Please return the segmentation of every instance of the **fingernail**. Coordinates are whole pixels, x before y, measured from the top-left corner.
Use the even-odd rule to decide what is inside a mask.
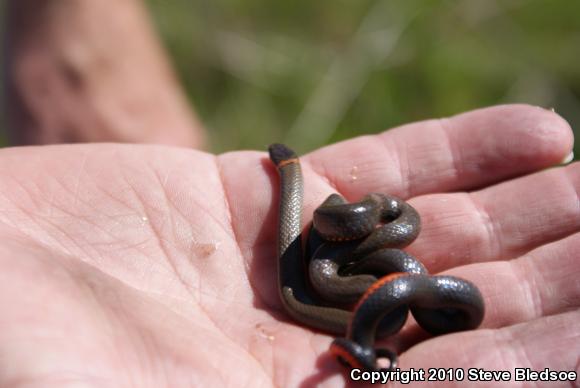
[[[572,150],[563,160],[561,163],[562,164],[567,164],[571,162],[574,158],[574,153]]]

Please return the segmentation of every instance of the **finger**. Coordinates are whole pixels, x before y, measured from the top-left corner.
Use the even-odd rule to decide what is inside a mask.
[[[580,234],[574,234],[566,239],[538,248],[519,258],[509,261],[475,264],[456,268],[445,273],[456,275],[467,279],[475,283],[480,289],[485,298],[486,306],[486,313],[483,323],[484,327],[501,327],[540,318],[546,316],[580,308],[580,267],[577,253],[580,249]]]
[[[452,381],[448,378],[441,382],[422,382],[420,386],[464,386],[466,381],[471,381],[467,375],[469,368],[481,368],[489,371],[506,370],[511,373],[510,382],[515,382],[515,368],[529,368],[535,371],[544,371],[545,367],[553,371],[578,371],[578,360],[580,345],[580,327],[577,323],[580,318],[580,309],[568,313],[544,318],[496,330],[479,330],[436,338],[412,348],[400,357],[400,366],[402,370],[414,369],[445,368],[462,369],[465,373],[464,381]],[[563,386],[570,386],[569,382]]]
[[[567,238],[538,248],[517,259],[506,261],[473,264],[454,268],[443,273],[466,279],[478,286],[484,298],[486,309],[482,328],[497,328],[534,320],[547,316],[566,312],[580,307],[580,284],[577,280],[580,276],[580,269],[577,253],[580,249],[580,234],[575,234]],[[426,337],[414,321],[410,320],[402,332],[392,342],[399,350],[406,349]]]
[[[357,199],[368,192],[384,192],[407,198],[426,193],[461,190],[480,186],[547,167],[562,161],[572,149],[573,135],[567,122],[552,111],[525,105],[506,105],[472,111],[446,119],[425,121],[396,128],[376,136],[365,136],[326,147],[307,156],[303,159],[314,172],[328,180],[333,187],[351,199]]]
[[[421,214],[422,220],[422,233],[414,244],[409,247],[410,252],[418,256],[430,271],[439,271],[459,265],[469,263],[504,259],[516,257],[537,247],[565,237],[580,230],[580,209],[578,201],[580,194],[580,162],[565,167],[545,171],[507,182],[471,193],[434,194],[418,197],[411,201]]]

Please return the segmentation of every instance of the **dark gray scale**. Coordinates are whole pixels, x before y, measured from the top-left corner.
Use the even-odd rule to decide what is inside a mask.
[[[411,243],[417,236],[420,229],[420,218],[417,212],[403,201],[397,198],[381,194],[369,194],[357,203],[347,203],[343,197],[337,194],[331,194],[315,211],[307,249],[309,261],[309,276],[312,287],[323,300],[333,303],[345,305],[355,303],[370,286],[379,278],[394,272],[427,273],[423,265],[412,256],[398,249]]]
[[[421,222],[418,212],[411,206],[401,199],[383,194],[378,194],[374,193],[364,197],[380,205],[380,222],[361,243],[353,253],[356,256],[364,256],[382,248],[402,248],[407,246],[415,240],[420,232]]]
[[[380,204],[368,196],[359,202],[355,203],[347,203],[343,197],[337,194],[332,194],[314,211],[313,222],[313,226],[323,239],[329,241],[346,241],[355,240],[369,235],[379,223],[381,219]]]
[[[301,170],[296,154],[284,145],[274,144],[269,147],[270,157],[280,173],[280,205],[278,231],[278,282],[282,305],[291,317],[308,326],[346,336],[335,340],[330,350],[340,357],[346,358],[367,370],[377,370],[377,359],[386,357],[390,362],[389,370],[396,366],[396,354],[390,350],[374,347],[375,338],[396,334],[404,324],[410,310],[421,327],[434,335],[475,328],[482,322],[484,311],[483,299],[477,288],[470,282],[450,276],[429,276],[422,263],[401,249],[415,240],[420,230],[420,217],[412,207],[400,199],[382,194],[369,194],[357,203],[348,204],[342,196],[333,193],[315,212],[312,229],[307,244],[306,255],[303,255],[301,240],[303,185]],[[360,298],[353,313],[348,310]]]
[[[307,247],[307,256],[310,285],[323,303],[347,308],[357,302],[367,289],[383,276],[397,272],[416,274],[427,274],[425,267],[411,255],[394,247],[402,247],[408,245],[416,238],[420,228],[420,218],[416,211],[400,199],[382,194],[369,194],[358,203],[347,203],[343,197],[337,194],[332,194],[315,210]],[[378,330],[378,336],[382,337],[398,332],[406,321],[409,310],[407,306],[402,306],[384,317]]]
[[[471,282],[452,276],[411,275],[402,276],[384,284],[374,292],[365,298],[354,313],[346,338],[335,339],[335,344],[350,352],[356,360],[370,370],[378,370],[376,360],[385,349],[376,349],[374,345],[378,330],[384,318],[404,306],[409,306],[416,320],[421,327],[432,334],[443,334],[473,329],[479,326],[483,319],[484,313],[484,301],[479,291]],[[397,360],[392,355],[388,357],[393,365]],[[374,361],[374,366],[369,368]]]

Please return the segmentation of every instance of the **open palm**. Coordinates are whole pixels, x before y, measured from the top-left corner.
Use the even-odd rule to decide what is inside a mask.
[[[342,386],[349,377],[326,352],[332,337],[295,324],[281,309],[276,288],[276,234],[278,179],[264,152],[238,152],[215,156],[182,148],[101,144],[4,149],[0,153],[0,300],[1,386],[177,387],[222,385],[243,386]],[[579,164],[537,172],[560,162],[571,149],[572,135],[568,125],[555,114],[537,107],[505,106],[470,112],[450,119],[429,121],[401,127],[377,136],[358,138],[319,150],[302,158],[305,180],[305,223],[310,219],[313,209],[329,194],[336,191],[353,201],[370,192],[384,192],[406,198],[422,214],[423,232],[409,250],[433,273],[445,271],[477,283],[487,303],[486,317],[480,330],[438,337],[407,348],[426,337],[411,321],[392,345],[405,352],[400,357],[400,368],[457,367],[512,371],[514,367],[577,371],[580,345],[580,259]]]

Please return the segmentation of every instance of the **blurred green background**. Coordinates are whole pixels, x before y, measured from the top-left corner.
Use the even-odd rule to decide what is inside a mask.
[[[488,105],[517,102],[528,103],[554,109],[571,123],[577,134],[580,126],[580,1],[395,1],[215,0],[147,0],[151,14],[191,101],[209,132],[211,150],[218,152],[236,149],[264,149],[270,142],[283,141],[304,152],[328,143],[363,134],[375,133],[400,124],[428,118],[446,116]]]

